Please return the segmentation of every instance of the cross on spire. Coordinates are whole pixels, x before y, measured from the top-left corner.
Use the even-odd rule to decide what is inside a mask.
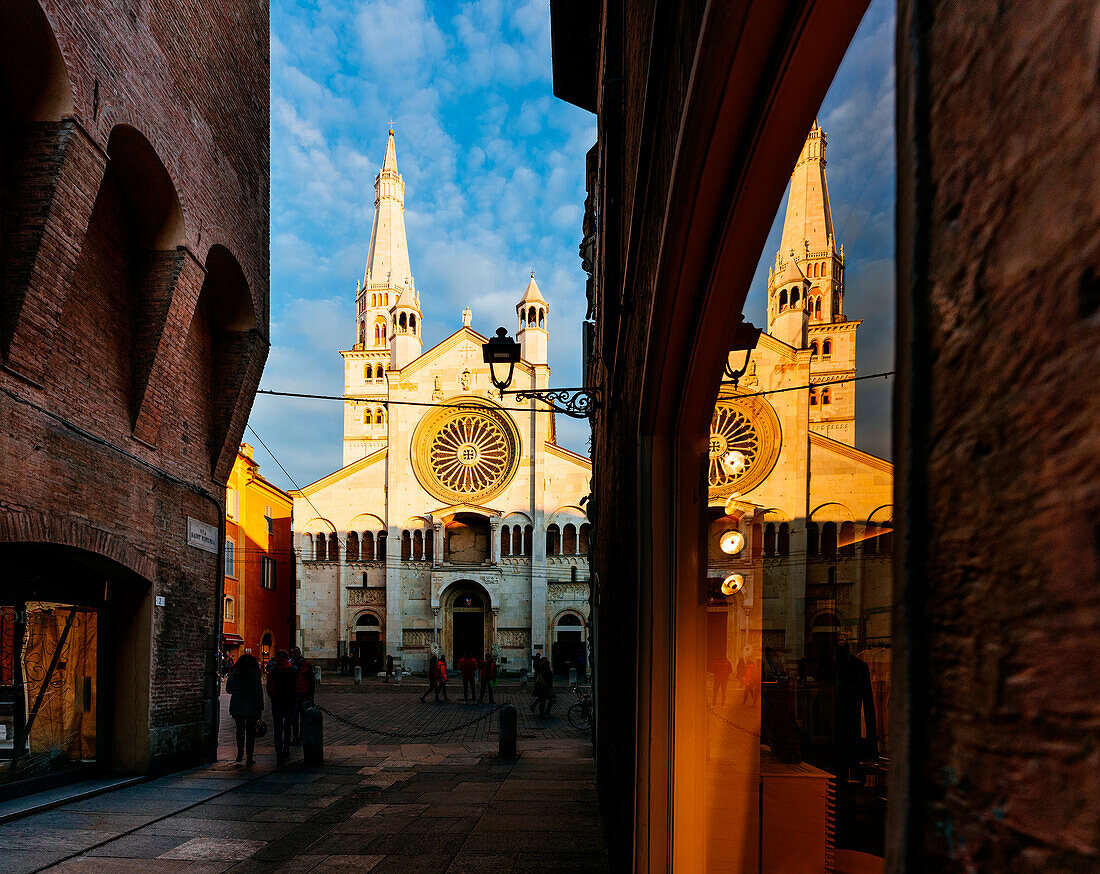
[[[391,119],[389,122],[389,135],[394,135],[394,121],[391,117]]]

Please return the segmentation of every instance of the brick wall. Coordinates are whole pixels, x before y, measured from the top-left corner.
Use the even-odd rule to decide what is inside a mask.
[[[128,766],[161,770],[207,759],[214,750],[217,712],[214,656],[219,628],[221,572],[219,556],[186,544],[187,517],[221,527],[225,478],[248,414],[268,346],[268,4],[241,0],[198,7],[184,0],[123,4],[107,1],[13,0],[22,24],[55,37],[71,83],[73,116],[26,123],[19,99],[0,107],[12,135],[5,145],[0,409],[0,547],[29,542],[63,544],[110,560],[95,566],[117,589],[165,597],[165,606],[152,608],[150,667],[140,694],[149,696],[147,725],[114,727],[119,737],[133,730],[148,739],[148,754]],[[232,287],[204,281],[212,262],[233,264],[241,279]],[[33,68],[11,86],[22,89],[36,77]],[[227,326],[224,311],[248,316]],[[148,623],[135,608],[125,621]],[[3,76],[22,75],[3,65]]]
[[[1094,3],[1061,0],[1042,4],[1003,4],[977,8],[948,3],[904,2],[899,17],[899,167],[899,232],[900,349],[911,348],[912,379],[902,432],[912,459],[909,481],[910,580],[920,580],[918,604],[908,592],[913,650],[913,844],[926,848],[925,871],[1084,871],[1100,865],[1100,701],[1096,694],[1100,655],[1096,632],[1100,622],[1100,398],[1095,389],[1100,360],[1100,188],[1096,179],[1100,160],[1100,20]]]

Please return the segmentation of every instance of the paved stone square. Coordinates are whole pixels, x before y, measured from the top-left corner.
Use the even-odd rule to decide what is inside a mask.
[[[276,770],[270,734],[258,742],[256,766],[237,766],[225,696],[219,762],[80,801],[0,826],[0,872],[188,872],[210,874],[225,872],[489,872],[608,871],[596,799],[592,750],[584,733],[569,728],[564,713],[573,696],[562,692],[550,718],[535,718],[520,699],[519,757],[502,761],[497,755],[498,716],[465,724],[490,710],[489,705],[421,704],[421,684],[398,689],[322,691],[317,703],[352,722],[409,736],[383,739],[325,717],[325,765],[308,768],[297,754],[285,768]],[[424,732],[438,733],[428,740],[412,736]],[[521,698],[518,687],[502,697]]]

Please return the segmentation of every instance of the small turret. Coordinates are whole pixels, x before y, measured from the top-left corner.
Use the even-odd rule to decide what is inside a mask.
[[[400,370],[420,355],[422,350],[421,329],[421,321],[422,317],[417,296],[411,278],[408,278],[391,312],[391,367]]]
[[[550,305],[543,296],[535,280],[533,271],[530,280],[521,299],[517,305],[518,324],[517,339],[521,348],[521,357],[532,364],[546,365],[548,361],[548,333],[546,320]]]

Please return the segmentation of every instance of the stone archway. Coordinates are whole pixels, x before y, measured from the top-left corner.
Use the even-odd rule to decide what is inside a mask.
[[[442,626],[441,653],[450,669],[467,653],[478,660],[493,644],[493,626],[490,594],[482,585],[472,580],[459,580],[449,586],[442,596]]]

